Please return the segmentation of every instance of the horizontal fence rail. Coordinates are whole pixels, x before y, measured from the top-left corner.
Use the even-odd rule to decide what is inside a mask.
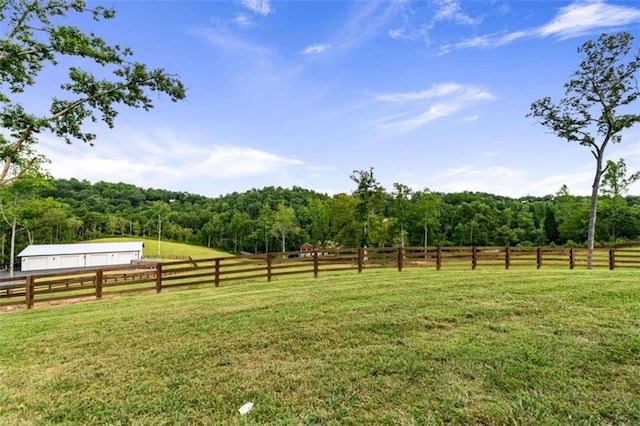
[[[455,269],[518,268],[583,268],[587,266],[588,250],[583,248],[531,247],[481,247],[436,246],[428,247],[335,248],[200,259],[186,258],[178,260],[140,262],[128,265],[70,271],[52,272],[0,279],[0,307],[24,305],[31,309],[36,303],[51,302],[78,299],[100,299],[105,296],[137,292],[159,292],[168,288],[202,285],[213,285],[218,288],[222,283],[262,279],[270,282],[274,277],[303,274],[317,277],[322,273],[366,270],[384,268],[393,268],[401,271],[405,268]],[[625,248],[597,249],[593,250],[593,267],[603,269],[640,268],[640,249]]]

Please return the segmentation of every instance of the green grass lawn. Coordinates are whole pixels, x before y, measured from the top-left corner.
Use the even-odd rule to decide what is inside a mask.
[[[149,294],[136,294],[102,300],[0,314],[0,424],[133,424],[140,425],[185,424],[640,424],[640,287],[637,272],[598,270],[513,270],[439,271],[413,269],[400,272],[384,270],[287,279]],[[243,417],[236,409],[251,400],[256,406]]]
[[[160,254],[163,256],[190,256],[195,259],[200,259],[227,256],[231,256],[231,254],[218,250],[201,246],[187,244],[167,241],[162,240],[160,244]],[[109,238],[104,238],[91,240],[90,242],[120,242],[141,241],[144,243],[143,256],[147,258],[152,258],[157,257],[158,251],[158,239],[134,237],[111,237]]]

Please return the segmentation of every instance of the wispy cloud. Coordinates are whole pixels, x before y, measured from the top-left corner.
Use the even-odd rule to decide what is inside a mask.
[[[560,38],[569,38],[579,36],[599,29],[622,26],[634,23],[640,22],[640,9],[626,6],[606,4],[604,1],[594,1],[576,3],[562,8],[560,12],[551,22],[536,30],[536,34],[542,37],[551,36],[556,36]]]
[[[593,173],[590,167],[586,167],[580,170],[576,170],[570,173],[563,173],[545,177],[539,180],[536,185],[542,188],[546,188],[546,193],[551,194],[556,193],[563,185],[567,185],[570,190],[573,191],[577,188],[582,188],[586,190],[590,185],[593,179]],[[578,194],[578,192],[573,192],[577,195],[586,195],[586,193]]]
[[[448,192],[474,191],[491,193],[508,196],[520,196],[524,195],[530,178],[530,172],[526,170],[516,169],[506,166],[499,165],[484,167],[472,165],[458,166],[460,167],[446,169],[439,173],[432,174],[428,177],[415,179],[417,181],[411,185],[417,189],[427,186],[437,191]],[[424,184],[428,182],[428,186]]]
[[[241,0],[241,4],[246,8],[252,12],[260,15],[265,16],[269,15],[272,11],[271,4],[270,0]]]
[[[530,37],[531,33],[524,31],[515,32],[504,34],[491,34],[480,36],[465,40],[454,45],[446,45],[441,47],[440,54],[445,54],[453,50],[468,48],[493,48],[508,44],[521,38]]]
[[[329,48],[342,51],[354,49],[373,37],[386,34],[385,26],[401,11],[404,6],[405,0],[392,0],[390,1],[378,1],[354,2],[352,11],[340,30],[336,34],[330,43],[315,43],[307,47],[303,50],[303,54],[308,54],[321,53],[325,51]]]
[[[326,51],[331,48],[331,44],[312,44],[314,45],[307,46],[302,52],[303,55],[315,54],[319,54]]]
[[[493,94],[483,88],[470,85],[465,85],[457,83],[446,83],[435,85],[425,91],[411,92],[401,92],[384,94],[373,97],[374,101],[393,105],[393,111],[384,118],[377,120],[377,124],[383,128],[403,132],[417,128],[437,119],[453,115],[479,102],[491,100],[495,98]]]
[[[276,171],[283,167],[292,166],[301,166],[305,163],[301,161],[284,157],[271,153],[251,148],[232,146],[215,146],[208,149],[200,149],[200,154],[206,155],[203,160],[198,160],[192,157],[191,159],[185,162],[185,166],[195,174],[217,178],[231,178],[253,176],[269,173]]]
[[[254,22],[252,18],[246,14],[242,13],[239,13],[233,20],[234,23],[241,27],[247,27],[251,26],[255,23]]]
[[[194,31],[194,34],[205,39],[209,44],[218,48],[229,51],[242,52],[252,55],[266,55],[270,50],[258,44],[253,43],[220,28],[205,28]]]
[[[212,27],[192,30],[192,34],[204,40],[215,50],[218,57],[222,54],[228,55],[233,60],[226,62],[235,66],[233,74],[242,90],[250,91],[256,88],[269,88],[274,87],[281,83],[285,77],[293,73],[296,69],[283,66],[277,51],[235,31],[229,30],[224,25],[216,26],[214,22]]]
[[[482,18],[473,16],[464,10],[463,3],[458,0],[436,0],[432,2],[427,2],[407,3],[402,15],[404,23],[401,26],[388,30],[387,35],[393,39],[399,39],[420,40],[429,41],[429,33],[440,23],[451,23],[459,25],[473,26],[482,23]],[[427,20],[419,19],[416,23],[416,16],[422,17],[426,15],[431,17]]]
[[[432,170],[427,174],[420,173],[406,176],[404,180],[409,186],[416,190],[427,187],[439,192],[450,193],[468,191],[473,191],[490,193],[517,198],[527,195],[542,196],[556,193],[562,185],[566,184],[574,195],[588,195],[593,177],[590,163],[584,166],[570,169],[557,174],[550,174],[546,172],[541,172],[538,167],[515,167],[511,164],[503,164],[499,161],[502,156],[495,153],[482,153],[483,158],[479,164],[473,163],[464,164],[448,168]],[[495,164],[486,164],[490,161]]]
[[[459,1],[455,0],[441,0],[435,4],[439,5],[434,16],[435,21],[451,21],[459,24],[470,25],[474,25],[480,23],[481,19],[472,17],[469,15],[463,12]]]
[[[405,30],[402,28],[395,28],[397,29],[392,29],[387,31],[388,36],[393,39],[398,39],[403,38],[405,34]]]
[[[488,34],[461,41],[457,43],[441,46],[440,55],[446,54],[454,50],[469,48],[494,48],[502,46],[523,38],[534,38],[555,37],[559,39],[566,39],[583,35],[606,29],[619,27],[640,22],[640,8],[608,4],[602,0],[580,1],[561,8],[556,16],[548,23],[541,26],[514,32]]]
[[[403,1],[391,1],[389,2],[374,2],[356,3],[358,8],[345,26],[342,35],[341,46],[347,48],[356,46],[375,35],[400,11],[403,5]]]
[[[591,170],[581,169],[541,178],[536,175],[536,170],[526,169],[516,169],[509,166],[498,165],[490,166],[465,165],[455,168],[447,169],[440,173],[424,178],[434,190],[445,192],[478,191],[513,197],[520,197],[526,195],[542,196],[556,193],[561,186],[565,184],[577,195],[587,195],[575,190],[579,188],[587,189],[593,177]],[[421,187],[419,182],[416,187]]]
[[[195,181],[204,179],[217,180],[236,179],[257,176],[277,175],[287,168],[304,166],[304,162],[274,153],[249,147],[226,144],[217,144],[206,146],[192,144],[186,137],[181,136],[170,130],[157,128],[152,131],[128,128],[110,136],[115,141],[120,139],[129,141],[125,146],[105,139],[94,147],[78,144],[71,146],[66,145],[54,138],[43,137],[39,150],[51,160],[50,171],[56,177],[111,181],[115,179],[141,185],[148,185],[148,182],[157,182],[157,187],[172,188],[179,182]]]
[[[376,101],[389,102],[403,102],[427,99],[449,95],[459,91],[464,87],[457,83],[445,83],[435,85],[425,91],[415,92],[402,92],[379,95],[374,98]]]

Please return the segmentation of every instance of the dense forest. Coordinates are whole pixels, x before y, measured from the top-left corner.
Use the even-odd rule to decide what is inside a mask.
[[[524,197],[516,199],[484,193],[438,193],[427,190],[417,191],[398,183],[389,189],[382,187],[375,179],[371,170],[355,171],[351,178],[354,184],[353,192],[330,196],[298,187],[290,188],[268,187],[212,198],[181,192],[139,188],[130,184],[68,180],[55,180],[18,188],[7,187],[2,191],[1,254],[4,264],[8,264],[11,232],[15,228],[16,253],[29,244],[68,243],[110,236],[142,236],[188,243],[220,248],[233,252],[255,252],[295,250],[305,241],[317,245],[353,246],[494,245],[577,245],[585,243],[589,213],[589,198],[571,195],[565,186],[555,194],[543,197]],[[601,244],[612,244],[636,240],[640,235],[640,196],[623,197],[619,193],[600,197],[597,238]]]

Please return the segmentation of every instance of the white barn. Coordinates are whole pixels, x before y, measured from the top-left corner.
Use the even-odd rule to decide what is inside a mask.
[[[129,264],[142,258],[143,242],[114,242],[112,243],[55,244],[47,245],[30,245],[18,254],[21,259],[21,271],[27,271],[48,270],[70,268],[95,267]]]

